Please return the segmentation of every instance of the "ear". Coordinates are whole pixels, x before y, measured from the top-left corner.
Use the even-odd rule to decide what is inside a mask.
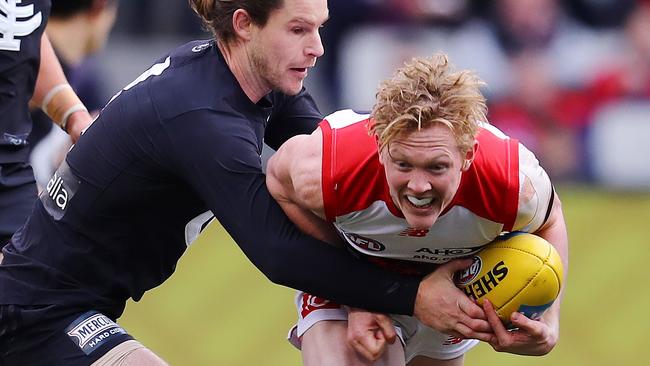
[[[384,160],[386,157],[384,151],[386,148],[385,146],[383,150],[382,148],[381,150],[380,145],[379,139],[377,135],[374,135],[374,139],[375,141],[378,154],[378,157],[380,164],[385,165],[385,161]]]
[[[474,144],[470,150],[466,152],[461,171],[467,171],[470,167],[475,157],[479,144],[477,140],[474,140]]]
[[[252,28],[253,24],[252,19],[246,10],[242,9],[237,9],[233,14],[232,20],[234,33],[239,37],[247,41],[251,39],[252,35]]]

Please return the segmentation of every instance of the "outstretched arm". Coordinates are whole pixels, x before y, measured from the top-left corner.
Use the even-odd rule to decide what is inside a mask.
[[[204,201],[252,263],[274,283],[301,290],[340,303],[386,313],[412,314],[417,290],[420,278],[386,272],[371,264],[358,260],[342,249],[334,247],[303,233],[286,215],[267,189],[265,176],[262,172],[258,144],[251,134],[248,121],[210,110],[198,110],[183,114],[163,124],[172,145],[166,151],[176,173],[184,179]]]
[[[48,38],[44,32],[41,41],[41,59],[39,71],[32,100],[32,102],[39,106],[54,122],[70,134],[74,143],[78,139],[82,131],[91,123],[92,119],[87,110],[70,86],[65,76]]]

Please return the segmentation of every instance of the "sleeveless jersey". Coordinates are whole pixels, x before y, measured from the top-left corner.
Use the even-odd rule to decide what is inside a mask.
[[[430,271],[432,266],[476,252],[503,232],[518,230],[534,232],[543,224],[550,206],[553,192],[550,180],[532,153],[517,141],[506,136],[491,125],[483,124],[477,138],[479,145],[474,161],[468,171],[463,172],[459,188],[452,201],[429,230],[412,229],[391,199],[383,167],[379,160],[376,141],[368,132],[369,116],[346,110],[329,115],[320,125],[323,136],[322,184],[324,207],[327,220],[332,222],[347,243],[355,252],[372,261],[402,272],[417,273]],[[531,201],[519,205],[524,179],[530,179],[536,193]],[[422,262],[423,266],[411,262]]]

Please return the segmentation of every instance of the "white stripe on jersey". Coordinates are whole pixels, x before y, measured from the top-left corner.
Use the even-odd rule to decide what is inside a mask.
[[[360,114],[350,109],[345,109],[333,113],[329,115],[325,118],[331,127],[332,129],[343,128],[355,123],[369,118],[369,114]]]

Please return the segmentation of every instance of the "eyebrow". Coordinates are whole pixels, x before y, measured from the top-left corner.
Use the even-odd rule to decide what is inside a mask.
[[[290,23],[304,23],[312,25],[316,25],[314,24],[316,23],[303,17],[299,17],[291,19]],[[326,23],[330,18],[329,15],[328,16],[321,24],[322,25]]]

